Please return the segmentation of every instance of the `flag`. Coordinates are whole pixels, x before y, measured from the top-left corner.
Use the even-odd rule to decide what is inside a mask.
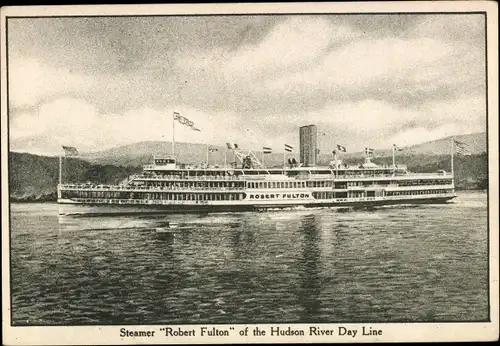
[[[66,146],[62,146],[63,149],[65,153],[65,156],[77,156],[79,155],[78,150],[74,147]]]
[[[469,155],[472,153],[466,149],[467,148],[459,147],[457,145],[456,150],[457,154],[465,155]]]
[[[372,154],[374,151],[375,150],[371,148],[365,147],[365,154]]]
[[[335,154],[337,153],[336,150],[333,150],[332,153],[333,155],[337,155]]]
[[[235,143],[234,145],[233,143],[234,149],[238,149],[238,147],[239,149],[238,144]]]
[[[403,151],[404,149],[399,147],[395,144],[393,144],[393,149],[396,151]]]
[[[284,144],[285,148],[285,151],[288,152],[292,152],[293,150],[293,146],[286,144]]]
[[[468,150],[468,145],[465,143],[455,140],[454,139],[455,147],[455,151],[458,153],[456,154],[469,155],[472,153]]]
[[[173,113],[174,117],[174,120],[178,121],[178,122],[191,128],[192,130],[200,132],[202,131],[194,126],[194,122],[185,117],[180,115],[180,113],[176,112]]]
[[[231,143],[227,142],[226,144],[228,149],[231,149],[229,150],[234,149],[233,145]]]
[[[337,143],[337,147],[338,151],[345,152],[346,152],[346,148],[345,147],[338,144]]]
[[[268,147],[263,147],[262,149],[264,154],[268,154],[272,153],[272,148]]]

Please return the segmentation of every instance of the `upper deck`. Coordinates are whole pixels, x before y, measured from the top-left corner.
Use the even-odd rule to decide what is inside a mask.
[[[338,180],[351,179],[375,179],[391,177],[405,179],[419,178],[428,179],[444,177],[450,178],[450,174],[443,171],[432,173],[417,173],[409,172],[406,165],[377,165],[373,163],[368,159],[364,164],[358,165],[354,165],[340,164],[335,167],[331,166],[327,167],[293,167],[271,168],[252,168],[246,169],[234,167],[204,167],[185,165],[177,166],[175,158],[167,156],[154,157],[154,164],[144,166],[144,172],[135,178],[147,180],[204,180],[208,181],[217,180],[272,180],[287,180],[291,179],[306,180],[316,180],[333,179]]]

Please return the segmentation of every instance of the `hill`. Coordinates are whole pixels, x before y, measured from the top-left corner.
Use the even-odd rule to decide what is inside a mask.
[[[44,201],[56,201],[56,188],[58,180],[58,158],[21,153],[9,153],[9,191],[11,200],[21,202]],[[81,182],[90,181],[107,184],[116,184],[129,176],[142,170],[141,166],[121,166],[92,164],[86,161],[78,159],[67,159],[63,166],[63,182]],[[457,156],[455,160],[456,189],[486,189],[488,185],[488,162],[487,153],[477,155]],[[434,172],[441,169],[449,171],[450,163],[450,157],[445,155],[439,156],[418,155],[400,156],[398,163],[407,164],[409,169],[416,172]],[[392,157],[383,157],[372,160],[378,164],[391,164]],[[363,161],[357,158],[345,160],[350,164],[357,164]]]
[[[52,201],[57,199],[56,188],[58,181],[58,158],[34,155],[33,154],[9,152],[9,192],[11,200],[18,201]],[[64,159],[63,170],[63,182],[78,182],[93,181],[108,184],[114,184],[119,182],[131,175],[140,171],[141,167],[119,167],[111,165],[96,165],[80,159],[72,158]]]
[[[139,166],[151,163],[154,154],[172,154],[171,142],[145,141],[92,153],[83,153],[80,157],[94,164],[106,164],[120,166]],[[179,163],[194,165],[207,161],[207,145],[203,144],[176,142],[175,149],[175,153],[179,160]],[[209,154],[209,161],[211,165],[217,164],[222,165],[225,160],[225,155],[227,155],[227,162],[229,163],[235,160],[233,153],[224,146],[216,146],[210,145],[210,148],[218,150]],[[265,161],[271,165],[283,165],[283,153],[274,153],[266,156]],[[262,158],[262,153],[255,152],[260,161]]]
[[[81,182],[90,181],[108,184],[116,184],[131,175],[140,172],[143,165],[151,162],[154,153],[171,153],[171,142],[141,142],[95,153],[82,154],[80,158],[65,158],[63,168],[63,182]],[[23,153],[9,152],[9,189],[11,200],[18,201],[36,201],[55,200],[58,177],[58,158]],[[488,181],[488,158],[486,152],[486,137],[485,133],[454,137],[460,141],[466,143],[472,155],[463,156],[458,154],[455,158],[456,189],[486,189]],[[415,172],[434,172],[442,169],[450,172],[450,137],[413,146],[397,153],[397,164],[407,164],[409,170]],[[197,164],[206,160],[207,146],[202,144],[176,143],[176,152],[180,163]],[[376,150],[372,160],[376,164],[392,164],[392,153],[390,149]],[[266,167],[281,167],[283,163],[283,153],[274,153],[266,156]],[[341,157],[348,164],[361,164],[364,160],[364,153],[345,153]],[[211,164],[224,162],[225,147],[210,146],[219,150],[210,154],[209,160]],[[319,165],[327,165],[332,159],[331,153],[319,156]],[[230,150],[227,154],[227,163],[235,160]],[[262,154],[256,153],[260,160]]]
[[[472,154],[480,154],[487,151],[487,143],[486,132],[453,136],[448,137],[411,146],[406,147],[405,146],[403,152],[397,152],[397,156],[406,155],[450,155],[451,147],[451,140],[454,136],[455,140],[456,140],[466,144],[468,151]],[[375,149],[374,157],[379,157],[392,156],[392,148]],[[364,157],[364,152],[355,152],[353,153],[347,153],[341,156],[347,158],[360,157]]]
[[[138,166],[151,163],[154,154],[172,154],[171,142],[145,141],[121,146],[106,150],[92,153],[83,153],[81,157],[86,160],[94,164],[124,166]],[[404,152],[398,152],[398,157],[402,155],[449,155],[450,151],[451,136],[443,139],[428,142],[404,148]],[[177,142],[175,149],[176,153],[182,163],[189,164],[197,164],[206,161],[207,151],[207,145],[202,144]],[[487,147],[486,142],[486,133],[479,133],[455,136],[456,140],[466,143],[471,154],[480,154],[486,151]],[[209,158],[210,164],[223,164],[226,151],[225,146],[209,146],[218,150],[209,154]],[[266,167],[281,167],[283,163],[283,153],[274,153],[265,156]],[[320,165],[327,165],[332,159],[332,155],[329,149],[328,152],[321,153],[318,159]],[[392,157],[392,149],[376,149],[374,157]],[[364,158],[364,153],[360,152],[349,153],[349,152],[341,155],[343,159],[360,158]],[[235,161],[232,152],[228,150],[227,155],[227,162]],[[262,160],[262,152],[255,152],[257,157]],[[298,153],[288,155],[298,159]]]

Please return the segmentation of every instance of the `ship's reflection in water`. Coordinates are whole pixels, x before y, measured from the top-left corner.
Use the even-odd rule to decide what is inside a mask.
[[[459,204],[410,208],[382,208],[374,211],[325,209],[258,213],[230,213],[195,215],[94,217],[57,217],[55,205],[22,204],[12,206],[12,316],[14,325],[56,324],[257,323],[290,322],[435,321],[481,320],[487,318],[487,239],[485,194],[467,194],[458,199]]]
[[[318,226],[320,216],[314,215],[306,215],[301,217],[300,222],[299,231],[303,234],[302,247],[297,265],[300,278],[300,288],[298,291],[298,301],[303,310],[301,316],[303,320],[307,320],[309,316],[317,316],[321,305],[320,299],[321,295],[320,260],[320,253],[319,242],[321,241]]]

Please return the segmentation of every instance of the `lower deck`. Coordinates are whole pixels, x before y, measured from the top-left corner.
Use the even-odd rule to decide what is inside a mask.
[[[201,212],[220,212],[243,211],[305,207],[364,207],[399,204],[426,204],[445,203],[457,196],[453,191],[423,195],[388,196],[380,197],[365,197],[322,199],[307,198],[271,200],[213,201],[203,201],[199,200],[189,201],[173,201],[150,199],[152,200],[92,199],[59,199],[59,214],[63,215],[76,214],[118,214],[141,213],[178,213]]]

